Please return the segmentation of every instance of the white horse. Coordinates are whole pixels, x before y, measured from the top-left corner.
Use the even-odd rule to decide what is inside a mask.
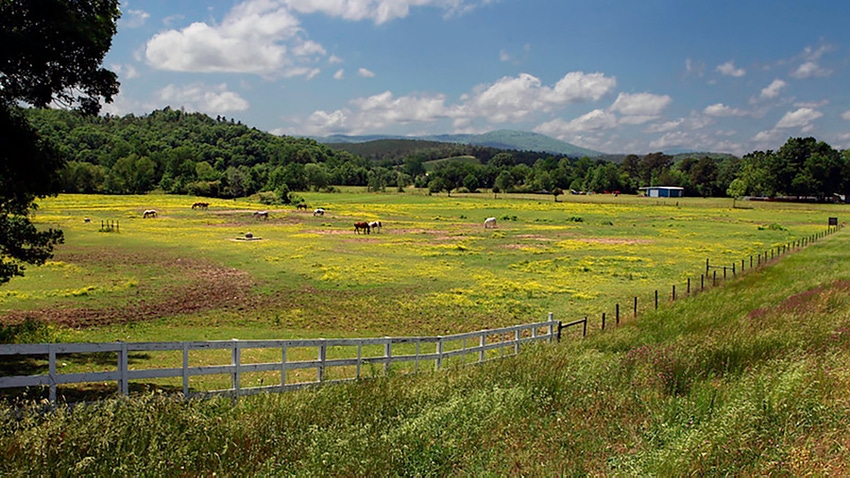
[[[321,208],[318,208],[314,210],[313,214],[314,218],[316,216],[324,216],[325,211]]]
[[[497,226],[496,218],[494,217],[490,217],[484,220],[484,227],[485,229],[496,228]]]
[[[257,211],[253,213],[253,216],[257,218],[258,219],[263,219],[268,220],[269,216],[269,215],[268,211]]]
[[[373,221],[368,223],[368,224],[372,231],[379,232],[381,231],[382,225],[380,221]]]
[[[157,217],[157,211],[152,209],[148,210],[145,210],[143,214],[143,218],[147,218],[152,217],[154,218]]]

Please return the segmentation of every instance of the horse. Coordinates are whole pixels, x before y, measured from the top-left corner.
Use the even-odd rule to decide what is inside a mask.
[[[491,228],[495,228],[497,227],[496,218],[494,217],[490,217],[484,220],[484,228],[487,229]]]
[[[368,223],[369,227],[377,233],[381,231],[382,225],[380,221],[373,221]]]
[[[356,234],[359,234],[361,230],[366,234],[370,234],[370,228],[371,230],[369,223],[365,222],[356,222],[354,225],[354,230]]]
[[[269,212],[267,211],[257,211],[253,213],[253,216],[258,219],[261,219],[268,220],[269,216]]]
[[[300,203],[296,205],[297,210],[305,210],[305,212],[308,208],[307,204],[305,203]]]
[[[318,208],[314,210],[313,214],[314,218],[316,216],[324,216],[325,210],[321,208]]]
[[[209,203],[203,202],[195,202],[192,206],[191,208],[194,209],[206,209],[209,207]]]
[[[143,214],[143,218],[148,218],[152,217],[153,218],[157,217],[157,211],[152,209],[148,210],[145,210]]]

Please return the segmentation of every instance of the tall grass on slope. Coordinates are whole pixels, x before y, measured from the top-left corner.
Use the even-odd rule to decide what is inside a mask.
[[[850,470],[850,261],[846,256],[850,235],[840,234],[785,258],[773,266],[605,332],[596,332],[584,340],[527,349],[516,358],[436,373],[392,377],[289,394],[257,396],[233,404],[227,400],[181,401],[151,395],[41,414],[37,406],[0,412],[0,475],[119,475],[244,474],[363,476],[526,475],[536,476],[600,474],[618,476],[847,475]]]

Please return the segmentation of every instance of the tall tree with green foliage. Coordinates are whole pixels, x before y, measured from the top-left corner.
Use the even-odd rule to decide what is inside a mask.
[[[19,107],[21,103],[42,107],[56,103],[95,115],[100,109],[100,100],[111,101],[119,86],[116,75],[100,66],[116,31],[116,22],[120,14],[117,0],[0,0],[0,136],[0,284],[24,273],[24,264],[42,264],[52,256],[53,246],[63,240],[63,233],[57,230],[38,231],[30,221],[36,199],[57,193],[61,187],[59,173],[66,161],[44,141],[23,115]]]

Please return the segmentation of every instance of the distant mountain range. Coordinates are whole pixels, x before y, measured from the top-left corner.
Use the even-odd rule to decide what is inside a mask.
[[[578,157],[586,156],[591,157],[601,157],[603,153],[578,146],[537,133],[508,130],[500,130],[482,134],[457,134],[414,136],[384,135],[365,135],[361,136],[339,135],[333,135],[325,137],[313,137],[316,141],[327,144],[361,143],[387,139],[402,140],[412,140],[467,144],[510,150],[543,152]]]

